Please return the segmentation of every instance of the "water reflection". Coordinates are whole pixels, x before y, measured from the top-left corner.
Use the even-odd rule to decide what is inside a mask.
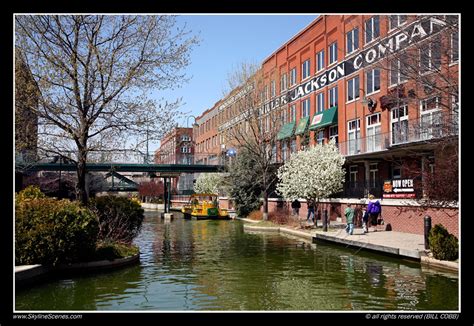
[[[17,293],[16,308],[20,310],[234,310],[452,310],[458,309],[458,279],[456,274],[421,269],[419,264],[326,244],[302,244],[301,240],[276,234],[258,234],[244,233],[241,221],[188,221],[179,217],[169,222],[162,220],[157,213],[148,213],[142,231],[136,242],[140,246],[141,256],[140,265],[108,273],[83,276],[54,281]]]

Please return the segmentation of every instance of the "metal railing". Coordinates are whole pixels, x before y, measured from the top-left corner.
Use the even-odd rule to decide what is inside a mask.
[[[449,136],[455,136],[459,134],[458,123],[457,116],[450,114],[441,114],[441,110],[424,116],[418,119],[396,121],[391,125],[395,128],[387,133],[380,133],[373,135],[338,143],[337,145],[342,155],[347,156],[356,155],[387,150],[392,146],[422,141],[428,141]]]

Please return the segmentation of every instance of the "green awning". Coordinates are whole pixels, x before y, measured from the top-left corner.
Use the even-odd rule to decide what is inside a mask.
[[[337,124],[338,117],[337,114],[337,106],[333,107],[323,111],[322,113],[316,114],[314,116],[311,124],[309,129],[312,130],[323,128],[332,125]]]
[[[277,140],[280,140],[291,137],[293,135],[293,131],[295,124],[295,122],[291,122],[282,126],[280,130],[277,135]]]
[[[295,132],[295,135],[303,134],[305,132],[307,125],[309,121],[309,116],[300,119]]]

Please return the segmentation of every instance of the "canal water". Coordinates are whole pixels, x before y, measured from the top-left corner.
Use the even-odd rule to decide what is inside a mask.
[[[417,263],[334,245],[306,243],[299,239],[277,234],[268,234],[244,232],[242,221],[184,220],[180,215],[169,223],[162,220],[157,212],[147,212],[142,231],[135,241],[140,248],[141,255],[140,264],[112,271],[52,280],[27,289],[16,291],[15,310],[76,311],[88,310],[141,311],[147,310],[158,311],[257,311],[264,310],[293,311],[434,310],[458,310],[458,274],[423,268]]]

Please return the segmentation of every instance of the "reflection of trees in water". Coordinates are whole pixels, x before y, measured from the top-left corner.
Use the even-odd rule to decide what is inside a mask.
[[[85,276],[74,274],[69,278],[59,280],[55,280],[35,287],[22,290],[16,292],[16,309],[21,310],[89,310],[114,309],[120,310],[120,302],[125,302],[129,298],[131,290],[138,288],[141,280],[140,266],[132,266],[113,271],[89,274]]]

